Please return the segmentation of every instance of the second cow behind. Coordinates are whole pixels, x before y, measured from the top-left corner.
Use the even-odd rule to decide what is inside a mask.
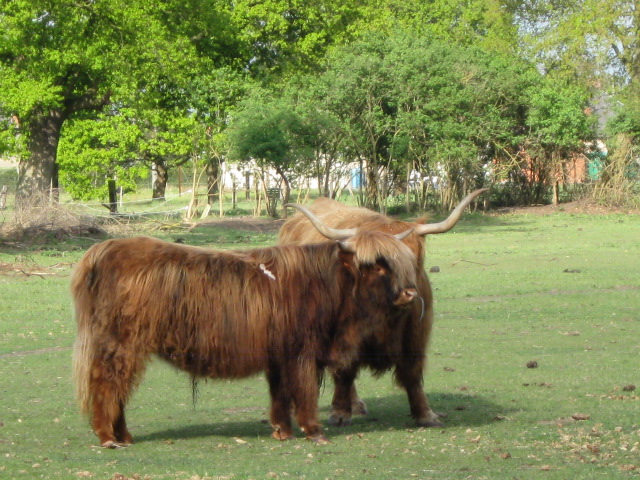
[[[446,220],[439,223],[408,222],[396,220],[364,208],[348,206],[327,198],[320,198],[308,207],[307,215],[297,214],[284,224],[279,234],[279,243],[284,244],[308,244],[321,241],[325,239],[309,222],[324,224],[340,231],[342,235],[350,236],[357,231],[378,231],[394,234],[413,229],[413,233],[403,239],[416,256],[417,291],[421,301],[413,302],[409,309],[393,312],[387,323],[389,327],[383,333],[379,331],[364,340],[357,360],[345,368],[340,368],[332,370],[335,386],[330,423],[336,425],[349,425],[352,413],[367,414],[366,405],[358,396],[355,384],[355,379],[361,366],[368,366],[378,375],[393,368],[395,380],[406,390],[412,416],[419,426],[431,427],[442,426],[438,416],[430,407],[423,388],[423,377],[426,360],[426,350],[433,323],[433,299],[431,285],[424,270],[425,248],[425,235],[447,232],[456,224],[465,208],[479,195],[488,189],[478,189],[463,199]]]

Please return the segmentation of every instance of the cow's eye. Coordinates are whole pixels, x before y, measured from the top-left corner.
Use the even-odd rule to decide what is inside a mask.
[[[384,268],[381,266],[377,264],[375,264],[373,269],[376,274],[381,275],[385,274],[386,273]]]

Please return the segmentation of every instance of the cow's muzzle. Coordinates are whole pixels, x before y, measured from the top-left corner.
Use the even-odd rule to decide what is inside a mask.
[[[418,296],[416,288],[406,288],[401,291],[399,295],[394,302],[394,305],[405,305],[410,303]]]

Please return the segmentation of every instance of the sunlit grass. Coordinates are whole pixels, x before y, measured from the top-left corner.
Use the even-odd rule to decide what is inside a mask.
[[[445,429],[423,429],[413,426],[404,393],[393,385],[390,374],[376,380],[364,371],[358,381],[359,392],[369,405],[370,416],[356,418],[352,427],[326,429],[333,444],[319,447],[302,439],[281,443],[270,438],[268,388],[262,376],[236,381],[202,381],[194,405],[189,377],[158,361],[152,363],[127,412],[130,428],[137,443],[128,449],[101,450],[86,420],[79,415],[73,396],[70,360],[75,330],[68,291],[69,270],[87,245],[67,243],[0,252],[0,263],[22,268],[0,272],[0,336],[0,475],[6,478],[79,478],[112,479],[116,473],[150,479],[254,478],[499,479],[636,478],[640,473],[640,396],[631,386],[640,385],[640,217],[619,215],[598,216],[557,214],[546,216],[470,216],[451,233],[429,237],[426,267],[439,266],[441,272],[430,274],[435,294],[436,319],[424,387],[435,410],[444,414]],[[178,235],[187,243],[227,248],[244,248],[275,243],[275,233],[198,227],[189,232],[161,232],[169,240]],[[327,378],[320,397],[321,420],[326,421],[333,388]]]

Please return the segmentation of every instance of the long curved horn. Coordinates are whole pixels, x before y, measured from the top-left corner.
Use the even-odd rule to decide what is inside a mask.
[[[298,204],[289,203],[284,205],[286,207],[296,208],[306,216],[320,233],[327,238],[333,240],[344,240],[353,236],[357,233],[357,229],[354,228],[350,229],[336,229],[328,226],[324,223],[313,213],[305,207]],[[394,235],[397,240],[402,240],[411,234],[415,229],[412,227],[405,231]]]
[[[465,197],[452,212],[446,220],[438,223],[419,225],[415,228],[416,235],[423,236],[429,234],[435,234],[447,232],[454,227],[460,218],[465,208],[479,195],[484,192],[490,190],[487,188],[483,188],[474,191]]]
[[[357,229],[336,229],[328,226],[321,221],[316,215],[306,208],[300,205],[292,203],[288,203],[283,206],[295,208],[305,215],[318,231],[321,234],[327,238],[333,240],[344,240],[355,235],[357,233]]]
[[[411,228],[403,232],[394,235],[398,240],[402,240],[407,237],[413,232],[414,232],[415,228]]]

